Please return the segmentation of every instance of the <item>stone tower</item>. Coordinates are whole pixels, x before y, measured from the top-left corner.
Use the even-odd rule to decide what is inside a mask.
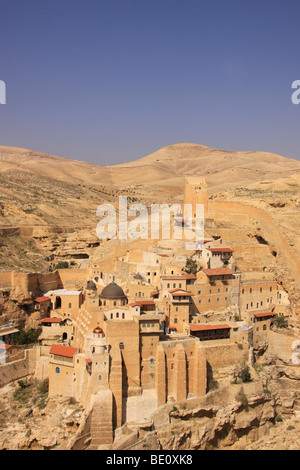
[[[205,177],[196,176],[191,177],[185,177],[184,182],[184,204],[192,204],[192,208],[193,217],[196,217],[196,204],[204,204],[204,215],[207,215],[208,209],[208,200],[207,183]]]

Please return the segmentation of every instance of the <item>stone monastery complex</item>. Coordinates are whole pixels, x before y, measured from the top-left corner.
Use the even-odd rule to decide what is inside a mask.
[[[6,273],[7,279],[2,276],[0,281],[36,293],[32,317],[42,329],[39,346],[34,349],[34,356],[29,358],[34,365],[34,372],[39,379],[49,378],[49,396],[60,395],[76,399],[97,418],[98,430],[94,441],[96,445],[113,443],[115,429],[127,421],[139,422],[150,419],[152,413],[164,404],[202,396],[222,382],[225,373],[244,363],[252,364],[253,350],[259,342],[267,340],[275,314],[287,317],[291,314],[288,295],[269,272],[242,273],[237,269],[234,252],[229,241],[206,234],[200,248],[190,252],[186,251],[184,241],[157,244],[146,249],[135,248],[115,257],[113,271],[104,271],[102,259],[90,260],[84,269],[67,269],[45,274]],[[194,177],[185,180],[184,203],[201,203],[208,211],[207,188],[204,180]],[[9,358],[9,350],[13,348],[14,324],[2,329],[2,339],[7,346],[4,350],[8,377],[13,378],[8,369],[14,358]],[[188,272],[187,259],[195,260],[198,272]]]

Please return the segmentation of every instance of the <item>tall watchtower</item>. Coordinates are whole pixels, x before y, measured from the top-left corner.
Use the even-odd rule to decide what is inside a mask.
[[[207,183],[205,177],[193,176],[195,177],[185,177],[184,182],[184,204],[191,204],[193,209],[192,208],[193,217],[196,217],[196,204],[203,204],[204,208],[204,214],[207,215],[208,207],[208,200]]]

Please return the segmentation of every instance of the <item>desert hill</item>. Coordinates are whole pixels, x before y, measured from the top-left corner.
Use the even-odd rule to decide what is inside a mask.
[[[234,185],[239,181],[244,184],[256,182],[270,178],[284,177],[300,170],[300,161],[291,159],[270,153],[254,151],[250,152],[244,152],[212,149],[201,145],[188,143],[181,143],[167,146],[149,155],[128,163],[110,166],[100,166],[80,161],[72,160],[24,149],[0,146],[0,168],[15,167],[40,175],[72,183],[85,183],[118,187],[134,186],[147,184],[163,186],[182,186],[182,177],[195,174],[206,175],[211,189],[222,185],[228,187]]]
[[[183,143],[167,146],[147,156],[131,162],[112,166],[100,166],[25,149],[0,146],[0,269],[48,270],[50,261],[86,259],[88,257],[99,256],[99,241],[96,237],[95,229],[97,224],[96,210],[99,204],[106,202],[117,204],[119,195],[128,195],[131,200],[145,203],[182,201],[184,176],[193,175],[206,176],[211,204],[217,204],[223,208],[215,213],[215,225],[209,228],[213,235],[222,237],[235,245],[238,252],[240,269],[255,270],[270,269],[276,271],[285,262],[284,253],[287,246],[296,259],[300,259],[300,245],[298,239],[300,227],[300,161],[270,153],[254,151],[244,152],[214,149],[191,143]],[[236,211],[230,212],[231,200],[250,208],[252,216],[241,217]],[[259,229],[270,245],[258,245],[257,236]],[[284,251],[281,246],[273,246],[283,237],[286,242]],[[252,207],[261,212],[253,212]],[[291,273],[292,280],[296,274]]]

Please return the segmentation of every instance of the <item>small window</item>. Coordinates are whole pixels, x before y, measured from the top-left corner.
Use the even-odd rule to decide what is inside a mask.
[[[124,343],[122,342],[120,343],[119,344],[119,349],[123,350],[124,348]]]
[[[55,371],[58,375],[60,372],[60,368],[58,367],[56,367]]]
[[[98,377],[99,382],[101,379],[102,381],[102,376],[100,374]]]

